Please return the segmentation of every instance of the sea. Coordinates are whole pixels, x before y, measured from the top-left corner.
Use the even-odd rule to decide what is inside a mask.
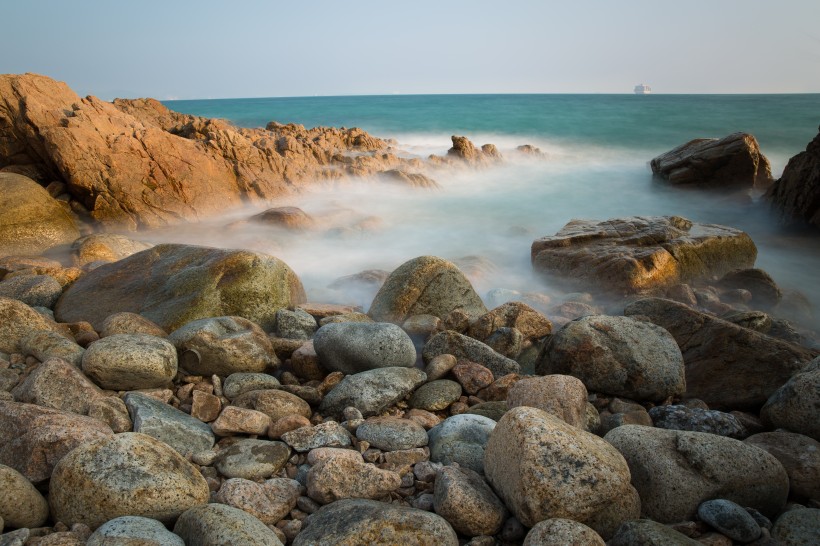
[[[746,95],[645,95],[611,95],[411,95],[274,98],[165,101],[174,111],[224,119],[243,127],[264,127],[270,120],[314,126],[359,127],[378,137],[395,139],[399,149],[409,156],[445,155],[454,135],[466,136],[477,145],[495,143],[506,161],[486,169],[443,170],[432,173],[440,190],[409,189],[370,180],[318,186],[306,192],[285,197],[269,206],[296,206],[315,217],[320,228],[296,233],[266,232],[240,223],[255,210],[231,211],[200,224],[144,235],[148,238],[263,251],[281,258],[301,277],[310,301],[358,304],[366,310],[375,294],[372,286],[333,288],[335,279],[374,269],[390,271],[417,255],[436,255],[462,265],[485,302],[491,307],[522,293],[538,293],[559,303],[564,293],[531,271],[530,246],[539,237],[553,235],[572,219],[602,220],[634,215],[679,215],[695,221],[733,226],[749,233],[758,247],[757,266],[767,271],[784,290],[801,292],[815,308],[806,326],[817,329],[820,306],[820,235],[783,229],[756,192],[742,197],[674,187],[652,176],[648,163],[652,158],[694,138],[724,136],[736,132],[752,133],[771,164],[774,177],[779,177],[790,157],[804,150],[817,133],[820,122],[820,94]],[[517,145],[532,144],[545,153],[538,159],[515,153]]]

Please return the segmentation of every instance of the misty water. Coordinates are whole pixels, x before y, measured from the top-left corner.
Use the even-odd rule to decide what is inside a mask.
[[[756,194],[747,199],[673,187],[652,177],[647,163],[651,158],[696,137],[720,137],[739,131],[754,133],[777,178],[791,155],[801,152],[818,131],[820,95],[712,96],[525,95],[521,96],[333,97],[294,99],[251,99],[168,102],[170,109],[229,120],[241,126],[264,126],[269,120],[317,125],[358,126],[380,137],[397,139],[399,148],[412,155],[446,154],[452,134],[465,135],[476,144],[495,143],[506,161],[490,168],[441,170],[431,173],[441,187],[437,190],[412,189],[370,180],[317,185],[305,193],[283,197],[268,206],[298,206],[317,220],[314,229],[295,232],[239,222],[262,209],[229,211],[204,223],[141,234],[144,239],[257,250],[282,258],[299,275],[312,302],[355,303],[367,309],[374,294],[371,288],[337,290],[329,287],[337,278],[372,269],[391,270],[415,256],[436,255],[460,264],[488,305],[493,306],[510,295],[497,289],[546,294],[557,301],[561,292],[531,272],[530,247],[534,239],[554,233],[573,218],[602,220],[633,215],[680,215],[695,221],[733,226],[748,232],[758,246],[757,266],[768,271],[783,288],[799,290],[820,310],[820,284],[816,280],[820,259],[820,237],[783,231]],[[546,156],[534,159],[514,152],[519,144],[535,144]]]

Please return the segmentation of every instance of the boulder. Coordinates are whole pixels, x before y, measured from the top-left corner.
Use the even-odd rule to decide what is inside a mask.
[[[495,421],[487,417],[471,414],[460,414],[450,417],[428,430],[430,457],[431,461],[449,465],[456,464],[473,470],[484,475],[485,449],[490,436],[496,425]]]
[[[25,355],[31,355],[41,362],[44,362],[52,358],[57,358],[65,361],[78,368],[81,366],[82,359],[85,349],[72,340],[52,330],[38,330],[31,333],[22,339],[19,345],[20,352]]]
[[[771,529],[771,536],[780,546],[807,546],[817,544],[820,540],[820,509],[808,508],[796,508],[786,512],[779,517]]]
[[[678,431],[635,425],[623,425],[608,432],[604,438],[620,452],[628,463],[634,485],[641,497],[642,515],[662,523],[672,523],[692,519],[701,503],[714,498],[725,498],[746,507],[750,506],[770,516],[779,513],[786,501],[788,493],[788,478],[783,467],[775,457],[762,450],[733,439],[701,432]]]
[[[567,282],[601,291],[613,291],[626,294],[659,292],[676,285],[715,275],[720,276],[734,269],[752,267],[758,252],[751,238],[744,232],[725,226],[695,223],[678,216],[623,217],[604,221],[572,220],[554,236],[544,237],[533,242],[531,250],[531,260],[535,270],[546,275],[559,277]]]
[[[204,504],[189,509],[182,513],[173,528],[174,533],[182,538],[187,546],[283,546],[277,535],[260,520],[244,510],[223,504]]]
[[[767,309],[776,306],[780,301],[782,297],[782,293],[772,277],[767,273],[760,269],[753,268],[751,269],[742,269],[731,271],[722,277],[718,283],[719,287],[730,290],[748,290],[751,295],[751,305],[757,308]]]
[[[518,520],[530,527],[543,520],[553,518],[566,518],[585,523],[629,491],[630,471],[625,460],[610,444],[591,434],[573,427],[556,417],[536,408],[518,407],[510,410],[501,418],[492,433],[486,448],[484,465],[488,481]]]
[[[251,216],[248,220],[255,223],[295,231],[300,231],[313,228],[315,224],[315,220],[301,209],[293,206],[284,206],[271,208]]]
[[[508,374],[521,372],[520,365],[515,361],[500,354],[487,345],[475,339],[451,330],[446,330],[435,335],[428,340],[423,349],[422,356],[425,363],[430,363],[435,357],[446,354],[454,356],[458,359],[465,359],[482,365],[491,371],[495,380]]]
[[[18,300],[30,306],[50,308],[56,303],[62,292],[62,286],[54,277],[47,275],[20,275],[0,281],[0,296]]]
[[[503,327],[516,328],[526,340],[535,340],[549,335],[552,331],[552,324],[546,316],[524,303],[517,301],[511,301],[503,304],[482,315],[470,324],[467,334],[471,337],[480,340],[485,340],[490,337],[492,333]]]
[[[26,255],[37,256],[53,247],[69,244],[81,235],[68,212],[41,186],[28,177],[8,172],[0,172],[0,249],[0,256],[17,255]],[[4,145],[0,143],[0,158],[4,156],[3,151]],[[1,91],[0,96],[7,97]],[[0,112],[0,121],[4,118]],[[4,159],[0,159],[1,167]]]
[[[247,319],[236,316],[226,316],[200,319],[190,322],[174,331],[168,336],[168,340],[173,343],[180,355],[180,365],[191,374],[208,376],[217,375],[224,377],[239,372],[261,372],[275,368],[280,364],[270,340],[266,334],[258,325]]]
[[[781,387],[770,396],[761,410],[760,415],[763,420],[777,427],[783,428],[820,440],[820,419],[818,419],[818,408],[820,408],[820,356],[794,375]]]
[[[78,368],[59,358],[52,358],[40,364],[19,384],[11,391],[16,401],[83,415],[88,414],[90,406],[98,399],[104,397],[102,391],[83,374]]]
[[[102,388],[114,390],[133,390],[165,387],[169,385],[177,373],[177,352],[173,345],[164,339],[145,334],[118,334],[99,339],[89,346],[82,357],[82,371]]]
[[[67,289],[55,306],[55,316],[62,322],[88,321],[99,331],[108,315],[126,311],[141,314],[167,331],[172,331],[193,320],[219,316],[238,316],[251,320],[267,330],[274,328],[276,310],[304,302],[306,298],[302,285],[295,273],[282,261],[268,255],[239,250],[229,250],[174,244],[162,244],[116,262],[101,266],[86,274]]]
[[[765,194],[764,199],[770,203],[773,210],[784,224],[802,226],[808,225],[820,229],[820,132],[816,137],[807,145],[806,150],[791,158],[786,166],[780,179],[775,182]]]
[[[0,518],[6,526],[14,528],[34,528],[42,526],[47,519],[49,514],[48,503],[42,495],[31,483],[28,479],[13,468],[0,464],[0,503]]]
[[[364,417],[375,415],[402,399],[419,386],[426,380],[426,375],[422,371],[415,368],[392,367],[388,368],[379,368],[347,376],[343,379],[324,396],[318,411],[323,415],[341,419],[344,409],[351,406],[359,409]]]
[[[598,315],[589,315],[570,322],[553,335],[539,356],[535,368],[538,374],[566,374],[579,378],[589,390],[637,400],[662,401],[669,397],[683,394],[686,390],[683,358],[675,339],[661,327],[629,317]]]
[[[478,317],[488,311],[468,280],[454,264],[441,258],[429,256],[422,256],[404,263],[390,274],[375,296],[368,313],[376,321],[390,322],[401,324],[411,315],[429,314],[442,319],[455,310],[460,310],[470,316]]]
[[[133,423],[133,432],[145,434],[166,443],[182,455],[187,456],[208,450],[215,444],[215,437],[210,427],[201,421],[171,406],[139,392],[130,392],[123,397]]]
[[[435,514],[414,508],[364,499],[344,499],[322,507],[306,519],[302,530],[293,542],[293,546],[354,546],[360,544],[386,545],[391,544],[405,544],[410,545],[433,544],[443,546],[457,546],[459,542],[455,532],[445,519]]]
[[[208,486],[198,469],[167,445],[149,436],[136,433],[123,433],[116,436],[83,444],[61,459],[55,468],[50,483],[49,502],[53,518],[66,524],[83,523],[94,529],[117,516],[134,515],[152,518],[168,524],[189,508],[207,503],[209,496]]]
[[[321,366],[330,371],[340,371],[346,374],[353,374],[371,369],[389,367],[414,367],[416,360],[416,350],[412,340],[400,327],[394,324],[381,322],[371,323],[342,322],[323,325],[314,335],[313,345]]]
[[[307,495],[314,500],[322,504],[326,504],[346,498],[361,498],[374,499],[383,497],[402,486],[402,479],[400,475],[392,471],[378,468],[373,464],[369,464],[347,457],[332,456],[313,465],[307,475]]]
[[[572,376],[555,374],[539,377],[526,377],[515,383],[509,390],[507,398],[507,404],[510,409],[521,406],[538,408],[559,418],[568,424],[583,429],[586,421],[587,390],[580,380]]]
[[[745,439],[744,443],[763,449],[773,455],[783,466],[789,478],[789,491],[790,495],[799,499],[820,499],[820,442],[804,435],[783,431],[757,433]]]
[[[7,353],[16,353],[21,351],[21,342],[35,331],[47,330],[61,333],[57,325],[21,301],[0,297],[0,351]]]
[[[766,189],[772,182],[771,169],[768,160],[761,152],[754,136],[746,133],[734,133],[721,139],[711,138],[699,138],[688,142],[651,160],[650,165],[653,173],[675,185],[693,186],[718,190],[737,189]]]
[[[688,537],[670,527],[649,519],[636,519],[624,523],[619,527],[615,536],[608,542],[609,546],[630,546],[641,545],[664,546],[702,546],[701,542]]]
[[[152,244],[130,239],[122,235],[107,233],[96,233],[76,240],[72,245],[72,252],[75,265],[81,267],[96,262],[114,262],[132,255],[138,252],[151,248]]]
[[[87,541],[86,546],[126,546],[139,543],[148,546],[185,546],[185,542],[178,536],[168,531],[162,523],[154,519],[137,516],[122,516],[108,521],[96,529]]]
[[[626,316],[643,317],[671,333],[681,350],[685,362],[686,397],[702,399],[710,408],[730,410],[757,409],[786,381],[815,357],[816,353],[803,347],[774,338],[690,308],[674,301],[657,298],[645,298],[627,305],[624,311]]]
[[[0,463],[13,468],[22,474],[33,483],[39,483],[50,478],[55,465],[68,453],[82,444],[111,437],[113,433],[110,427],[99,420],[71,413],[29,404],[5,401],[0,401]]]
[[[438,471],[436,478],[434,492],[434,511],[449,522],[456,531],[468,537],[487,535],[494,535],[499,532],[507,516],[507,509],[481,476],[472,469],[447,466]]]
[[[532,527],[524,539],[523,546],[562,546],[572,544],[583,544],[589,546],[605,546],[604,540],[592,528],[573,520],[561,518],[543,520]]]
[[[274,525],[296,507],[301,487],[297,481],[284,478],[275,478],[259,483],[239,478],[232,478],[225,481],[215,495],[214,500],[221,503],[246,511],[267,525]]]

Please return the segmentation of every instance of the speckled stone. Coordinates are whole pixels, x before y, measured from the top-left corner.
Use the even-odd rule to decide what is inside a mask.
[[[145,546],[186,546],[182,538],[167,530],[165,526],[157,520],[138,516],[122,516],[113,519],[100,526],[88,539],[86,546],[127,546],[131,544],[145,544]]]
[[[356,430],[356,438],[369,442],[370,446],[385,451],[405,450],[428,445],[428,435],[424,428],[413,420],[394,417],[376,417],[365,420]]]
[[[753,517],[741,506],[731,501],[724,499],[715,499],[701,503],[697,511],[699,519],[708,524],[719,532],[735,541],[746,543],[756,540],[761,534],[760,527]]]
[[[49,512],[48,505],[44,497],[24,476],[14,469],[4,465],[0,465],[0,504],[0,517],[7,526],[14,528],[32,528],[42,526],[48,518]]]
[[[280,471],[290,456],[290,449],[283,442],[252,439],[243,439],[220,451],[213,464],[221,474],[229,478],[242,478],[252,480],[256,480],[268,478]]]
[[[462,466],[469,468],[479,473],[484,473],[484,465],[485,447],[496,424],[492,419],[478,415],[461,414],[448,418],[428,431],[430,454],[431,461],[446,464],[457,463]]]
[[[432,381],[421,386],[414,392],[410,399],[410,404],[413,408],[431,411],[439,411],[445,409],[451,404],[459,399],[462,394],[462,388],[460,384],[454,381],[445,379]]]
[[[174,533],[182,538],[187,546],[284,546],[276,534],[257,518],[242,510],[223,504],[208,504],[189,509],[180,516],[174,527]]]

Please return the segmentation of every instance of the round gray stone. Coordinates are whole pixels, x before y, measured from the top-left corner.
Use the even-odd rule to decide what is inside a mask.
[[[378,368],[395,367],[413,367],[416,361],[416,350],[410,337],[398,325],[387,323],[369,323],[344,322],[327,324],[321,327],[314,336],[314,348],[322,366],[331,371],[341,371],[347,375]]]
[[[731,501],[724,499],[713,499],[700,504],[697,513],[700,520],[708,524],[719,532],[735,541],[746,543],[756,540],[761,534],[760,527],[753,517],[741,506]]]
[[[174,533],[182,538],[187,546],[283,546],[276,534],[257,518],[242,510],[223,504],[208,504],[189,509],[180,516],[174,527]]]
[[[370,446],[385,451],[390,451],[410,449],[427,445],[428,441],[427,431],[419,424],[413,420],[394,417],[376,417],[368,419],[357,427],[356,434],[357,439],[369,442]]]
[[[118,334],[102,338],[89,345],[82,357],[82,368],[84,373],[102,388],[114,390],[132,390],[147,389],[167,386],[177,374],[177,350],[173,345],[164,339],[145,334]]]
[[[462,388],[460,384],[454,381],[445,379],[439,379],[425,384],[416,390],[410,399],[410,404],[413,408],[431,411],[438,411],[446,409],[451,404],[459,399],[462,394]]]
[[[307,340],[313,335],[318,326],[315,318],[300,307],[292,311],[287,309],[281,309],[276,312],[276,325],[275,332],[278,337],[288,339]]]
[[[428,431],[430,454],[430,461],[439,462],[446,465],[456,463],[482,474],[484,470],[484,451],[490,435],[496,424],[492,419],[478,415],[460,414],[448,418]]]
[[[138,516],[121,516],[108,521],[99,527],[88,539],[86,546],[126,546],[130,544],[144,544],[148,546],[185,546],[183,539],[177,535],[167,530],[165,526],[157,520]]]

